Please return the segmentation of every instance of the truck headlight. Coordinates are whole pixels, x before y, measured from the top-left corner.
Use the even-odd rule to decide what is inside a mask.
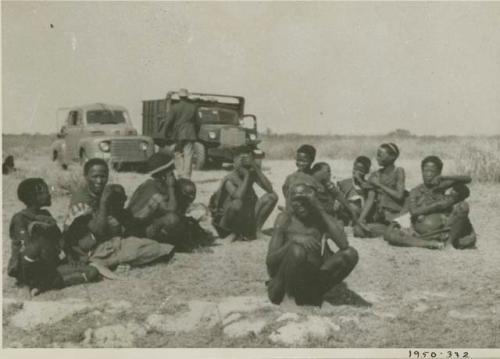
[[[100,150],[104,152],[109,152],[110,150],[110,143],[107,141],[102,141],[104,142],[100,142],[99,145]]]
[[[143,151],[147,151],[149,147],[149,144],[146,142],[144,141],[140,143],[140,149]]]
[[[212,131],[209,131],[208,134],[209,138],[212,139],[216,139],[217,135],[216,136],[216,132]]]
[[[257,136],[255,134],[251,133],[249,134],[249,138],[251,141],[255,141],[257,138]]]

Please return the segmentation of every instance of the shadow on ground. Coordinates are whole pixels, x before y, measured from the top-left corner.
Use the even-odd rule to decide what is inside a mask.
[[[323,299],[328,303],[332,305],[348,305],[358,307],[371,307],[372,303],[369,302],[363,298],[355,292],[349,289],[347,285],[343,282],[336,286],[326,293]]]

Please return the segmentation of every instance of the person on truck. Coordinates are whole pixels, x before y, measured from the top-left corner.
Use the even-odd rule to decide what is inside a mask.
[[[188,99],[189,93],[187,89],[180,89],[178,93],[180,101],[172,106],[171,110],[166,114],[165,125],[165,137],[171,138],[175,143],[175,147],[176,157],[182,157],[182,165],[180,169],[180,176],[186,178],[190,179],[192,170],[192,159],[194,148],[194,144],[197,140],[197,130],[198,124],[197,105]]]

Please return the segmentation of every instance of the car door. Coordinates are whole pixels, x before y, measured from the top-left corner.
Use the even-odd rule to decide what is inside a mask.
[[[67,154],[68,158],[75,160],[79,159],[79,150],[78,146],[79,142],[83,135],[83,119],[82,114],[80,110],[73,110],[69,112],[68,116],[66,132],[66,142]]]

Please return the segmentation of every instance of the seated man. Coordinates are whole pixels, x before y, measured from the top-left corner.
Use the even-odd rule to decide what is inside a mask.
[[[109,172],[107,164],[104,160],[95,158],[88,160],[84,166],[84,174],[86,183],[72,194],[69,214],[67,215],[64,237],[65,248],[70,256],[76,260],[85,262],[90,261],[100,270],[101,274],[108,276],[109,272],[104,268],[111,268],[121,264],[136,266],[143,265],[161,258],[168,258],[173,252],[173,246],[159,243],[150,239],[129,236],[124,238],[124,232],[140,225],[124,208],[126,197],[123,187],[119,185],[107,185]]]
[[[88,265],[71,265],[63,254],[61,247],[61,232],[50,212],[41,208],[51,206],[51,196],[47,185],[42,178],[29,178],[22,181],[18,187],[18,197],[27,207],[14,215],[10,223],[11,255],[8,266],[8,275],[16,278],[18,283],[28,285],[32,296],[36,295],[43,291],[98,280],[99,274],[96,268]]]
[[[316,197],[313,188],[300,184],[293,187],[290,192],[290,211],[283,212],[277,217],[272,238],[270,242],[266,260],[268,273],[271,279],[268,283],[268,294],[271,301],[275,304],[281,303],[285,295],[292,297],[298,305],[321,305],[323,295],[349,275],[357,263],[358,259],[357,251],[349,245],[342,229],[324,209]],[[329,247],[327,238],[333,240],[339,249],[335,254]]]
[[[318,184],[312,179],[312,165],[315,159],[316,154],[316,150],[313,146],[306,144],[300,146],[297,150],[296,155],[296,164],[297,170],[291,174],[287,176],[287,177],[282,187],[283,194],[285,198],[286,202],[288,202],[289,190],[294,186],[298,184],[306,184],[310,186],[314,187]]]
[[[465,185],[471,182],[471,178],[467,176],[441,176],[443,164],[440,158],[436,156],[427,156],[421,164],[423,183],[410,191],[409,208],[411,219],[411,229],[401,229],[398,223],[391,224],[385,234],[384,239],[390,244],[400,246],[408,246],[430,248],[442,248],[450,243],[454,248],[461,249],[474,247],[476,242],[476,235],[468,216],[469,206],[464,200],[469,196],[469,188]]]
[[[190,251],[196,247],[208,243],[211,239],[210,234],[203,230],[196,221],[185,214],[195,199],[196,195],[196,186],[190,179],[176,179],[173,172],[174,168],[174,162],[171,154],[160,152],[153,155],[148,161],[148,167],[151,177],[139,186],[133,194],[129,202],[127,210],[132,217],[140,224],[130,229],[129,233],[135,235],[153,239],[161,243],[168,243],[174,245],[177,251]]]
[[[223,179],[218,189],[210,198],[210,208],[213,226],[221,237],[230,237],[231,240],[244,240],[253,239],[263,236],[262,231],[262,227],[276,205],[278,198],[276,194],[273,190],[272,184],[259,167],[255,164],[252,151],[246,148],[241,148],[235,157],[234,164],[234,170]],[[267,193],[258,198],[253,188],[255,183]]]

